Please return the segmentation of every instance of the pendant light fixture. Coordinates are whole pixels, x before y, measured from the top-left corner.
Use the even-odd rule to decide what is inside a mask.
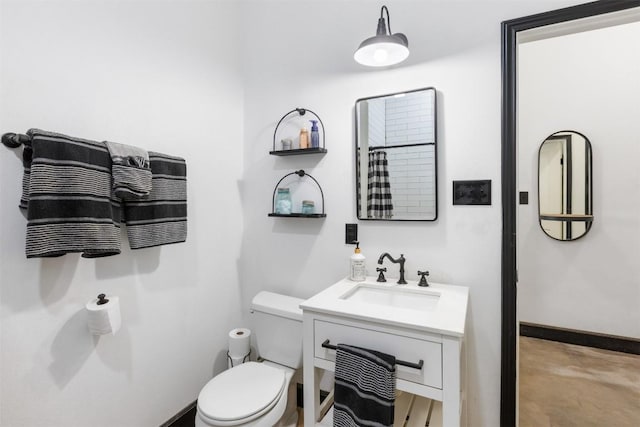
[[[401,33],[392,34],[391,32],[389,12],[386,6],[382,6],[377,28],[376,35],[363,41],[354,55],[354,58],[357,62],[366,66],[379,67],[394,65],[403,61],[409,56],[408,41],[407,37]],[[387,21],[385,22],[384,15],[385,11]],[[387,22],[389,31],[387,33]]]

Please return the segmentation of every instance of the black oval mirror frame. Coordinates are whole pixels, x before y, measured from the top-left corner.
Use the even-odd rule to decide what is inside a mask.
[[[561,241],[570,241],[578,239],[588,233],[593,222],[592,150],[590,141],[581,133],[574,131],[560,131],[552,134],[543,141],[538,152],[538,202],[539,224],[543,231],[551,238]]]

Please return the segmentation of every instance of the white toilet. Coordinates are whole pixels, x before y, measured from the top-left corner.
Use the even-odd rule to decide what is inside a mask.
[[[263,291],[254,296],[251,304],[252,328],[255,333],[258,354],[263,362],[248,362],[234,367],[221,373],[208,382],[198,395],[195,427],[224,426],[254,426],[258,427],[295,426],[297,421],[296,402],[296,382],[291,379],[300,375],[298,370],[302,365],[302,312],[299,305],[303,300],[291,297]]]

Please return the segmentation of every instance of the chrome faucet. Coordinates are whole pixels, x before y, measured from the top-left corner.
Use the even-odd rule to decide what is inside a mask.
[[[382,265],[385,257],[389,259],[392,263],[399,263],[400,265],[400,272],[399,270],[400,277],[397,283],[398,284],[407,284],[407,283],[404,277],[404,265],[406,261],[402,253],[398,259],[393,259],[389,254],[385,252],[380,256],[378,260],[378,264]]]

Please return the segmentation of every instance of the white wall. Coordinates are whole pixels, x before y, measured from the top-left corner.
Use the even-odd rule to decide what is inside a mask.
[[[83,259],[74,254],[52,259],[24,259],[25,219],[17,207],[22,171],[19,152],[0,147],[0,336],[1,426],[96,427],[125,427],[158,426],[192,401],[213,373],[225,367],[226,331],[240,325],[238,271],[242,226],[242,210],[238,188],[243,166],[243,91],[237,46],[220,43],[220,39],[239,39],[237,6],[229,2],[183,1],[179,2],[37,1],[2,1],[1,38],[0,131],[24,131],[33,126],[93,139],[108,139],[185,157],[188,165],[188,207],[189,235],[186,243],[130,252],[125,239],[121,255],[102,259]],[[123,327],[115,336],[91,337],[87,329],[83,305],[101,291],[121,296]]]
[[[640,338],[640,265],[637,258],[640,253],[640,200],[637,196],[640,179],[638,164],[640,157],[640,122],[638,118],[638,99],[640,95],[640,56],[632,54],[640,35],[640,22],[522,44],[519,47],[519,191],[530,191],[530,205],[519,206],[518,253],[519,284],[518,288],[520,321],[635,338]],[[594,220],[592,228],[587,235],[573,242],[558,242],[546,236],[539,227],[537,217],[537,155],[539,146],[546,137],[554,132],[569,129],[583,133],[591,141],[593,153],[593,194]]]
[[[246,33],[245,60],[245,179],[242,186],[245,228],[241,260],[241,278],[244,308],[253,294],[261,289],[285,292],[305,299],[345,276],[353,247],[344,245],[344,223],[356,221],[354,185],[354,102],[359,98],[431,86],[438,90],[438,163],[439,219],[435,222],[359,222],[359,235],[369,274],[375,273],[375,263],[380,253],[406,254],[408,278],[415,281],[417,269],[429,269],[431,281],[470,286],[471,294],[469,317],[469,414],[473,427],[493,427],[499,425],[500,329],[501,294],[500,267],[501,246],[500,167],[500,21],[577,3],[566,1],[550,2],[528,1],[387,1],[395,30],[408,35],[412,54],[406,64],[387,70],[366,69],[352,60],[353,51],[364,38],[373,36],[381,5],[363,1],[287,1],[269,2],[249,1],[243,12],[243,28]],[[325,156],[276,157],[268,155],[273,129],[281,115],[298,106],[310,108],[321,116],[326,130],[328,152]],[[313,174],[323,186],[327,204],[326,220],[268,218],[273,187],[281,176],[301,167]],[[451,189],[453,180],[492,179],[494,191],[491,206],[453,207]],[[398,274],[395,266],[390,266],[391,276]]]
[[[429,86],[438,88],[440,217],[435,223],[358,222],[370,273],[380,252],[405,253],[410,280],[417,269],[429,268],[435,281],[471,286],[469,411],[474,427],[499,425],[500,293],[500,21],[581,2],[574,0],[423,1],[397,0],[388,2],[395,30],[408,34],[412,55],[404,65],[386,70],[364,69],[351,59],[357,44],[374,33],[380,6],[363,0],[245,1],[238,8],[226,2],[176,1],[1,1],[0,130],[25,130],[33,125],[89,138],[115,140],[186,157],[189,165],[189,242],[95,261],[73,255],[47,260],[24,260],[24,220],[17,208],[21,170],[19,156],[2,147],[0,158],[0,305],[0,402],[2,426],[155,426],[192,401],[214,370],[222,369],[227,330],[242,323],[239,310],[247,317],[250,298],[263,288],[306,298],[346,275],[351,246],[344,246],[344,222],[356,222],[354,187],[353,106],[357,98]],[[292,220],[268,218],[273,187],[281,176],[302,166],[319,179],[326,193],[328,218],[322,220]],[[275,157],[267,155],[277,119],[298,105],[320,113],[326,127],[328,155],[321,157]],[[124,327],[118,335],[95,340],[86,333],[82,306],[100,291],[118,294],[122,298]],[[491,178],[495,187],[492,207],[452,207],[451,180]]]

